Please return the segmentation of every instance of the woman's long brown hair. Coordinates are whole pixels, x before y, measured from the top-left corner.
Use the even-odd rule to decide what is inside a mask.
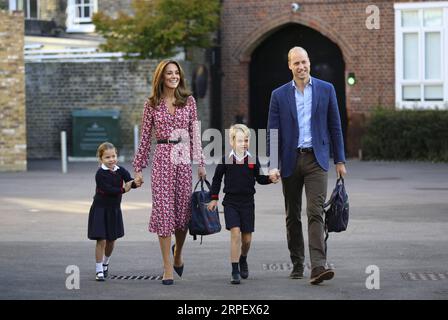
[[[179,84],[175,90],[174,94],[175,98],[174,106],[178,107],[182,107],[186,105],[187,99],[192,93],[187,89],[186,84],[185,76],[183,70],[178,62],[174,60],[163,60],[157,66],[153,76],[152,85],[152,91],[149,100],[151,107],[156,108],[160,103],[162,97],[163,89],[163,82],[165,69],[168,64],[175,64],[179,71],[180,79]]]

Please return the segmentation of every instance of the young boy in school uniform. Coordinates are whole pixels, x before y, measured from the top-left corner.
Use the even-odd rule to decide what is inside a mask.
[[[247,261],[247,257],[254,229],[255,213],[254,199],[255,189],[255,180],[260,184],[278,183],[278,179],[276,175],[270,176],[260,174],[260,163],[257,157],[253,158],[248,151],[250,138],[250,131],[247,126],[240,124],[235,124],[230,129],[229,136],[232,149],[229,155],[223,157],[222,163],[218,164],[212,181],[211,192],[212,201],[208,205],[208,210],[214,210],[218,203],[220,189],[223,176],[224,176],[224,186],[223,191],[225,195],[222,202],[224,209],[224,213],[226,229],[230,230],[231,238],[231,263],[232,267],[231,280],[231,284],[240,284],[241,278],[245,279],[248,278],[249,272]]]

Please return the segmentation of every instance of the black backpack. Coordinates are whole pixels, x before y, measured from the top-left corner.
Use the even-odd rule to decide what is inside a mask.
[[[348,196],[345,189],[344,183],[344,179],[342,177],[336,180],[336,185],[331,195],[329,200],[324,204],[325,221],[325,235],[326,233],[325,241],[327,241],[329,232],[337,232],[346,231],[349,219],[349,205]],[[329,207],[327,210],[325,208]]]
[[[209,211],[207,208],[208,203],[211,201],[211,196],[210,191],[205,191],[204,188],[204,180],[201,180],[196,183],[194,190],[192,194],[191,203],[192,214],[191,219],[189,222],[189,233],[193,236],[193,240],[196,240],[199,234],[201,237],[201,245],[202,243],[202,236],[217,233],[221,230],[221,226],[217,206],[214,211]],[[201,190],[195,191],[200,181],[201,183]],[[205,182],[209,190],[210,190],[210,184],[206,179]]]

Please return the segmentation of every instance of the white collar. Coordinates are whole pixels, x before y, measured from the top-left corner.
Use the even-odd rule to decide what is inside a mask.
[[[233,156],[238,160],[236,161],[240,161],[240,162],[244,160],[247,156],[252,157],[250,153],[249,154],[249,150],[248,152],[247,150],[242,158],[238,157],[238,155],[234,152],[233,148],[229,155],[229,158]]]
[[[108,167],[103,164],[101,164],[101,168],[104,170],[110,170]],[[113,172],[114,170],[114,172],[118,170],[119,168],[116,164],[112,170]]]

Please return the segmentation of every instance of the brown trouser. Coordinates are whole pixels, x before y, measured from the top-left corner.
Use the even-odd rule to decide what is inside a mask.
[[[285,201],[286,217],[287,238],[291,261],[295,265],[303,265],[305,257],[301,218],[302,196],[303,187],[305,187],[305,191],[307,203],[306,209],[308,221],[308,236],[311,267],[326,266],[326,256],[324,238],[323,206],[326,198],[328,174],[318,165],[313,152],[309,153],[298,153],[296,167],[292,175],[286,178],[282,178],[283,193]]]

